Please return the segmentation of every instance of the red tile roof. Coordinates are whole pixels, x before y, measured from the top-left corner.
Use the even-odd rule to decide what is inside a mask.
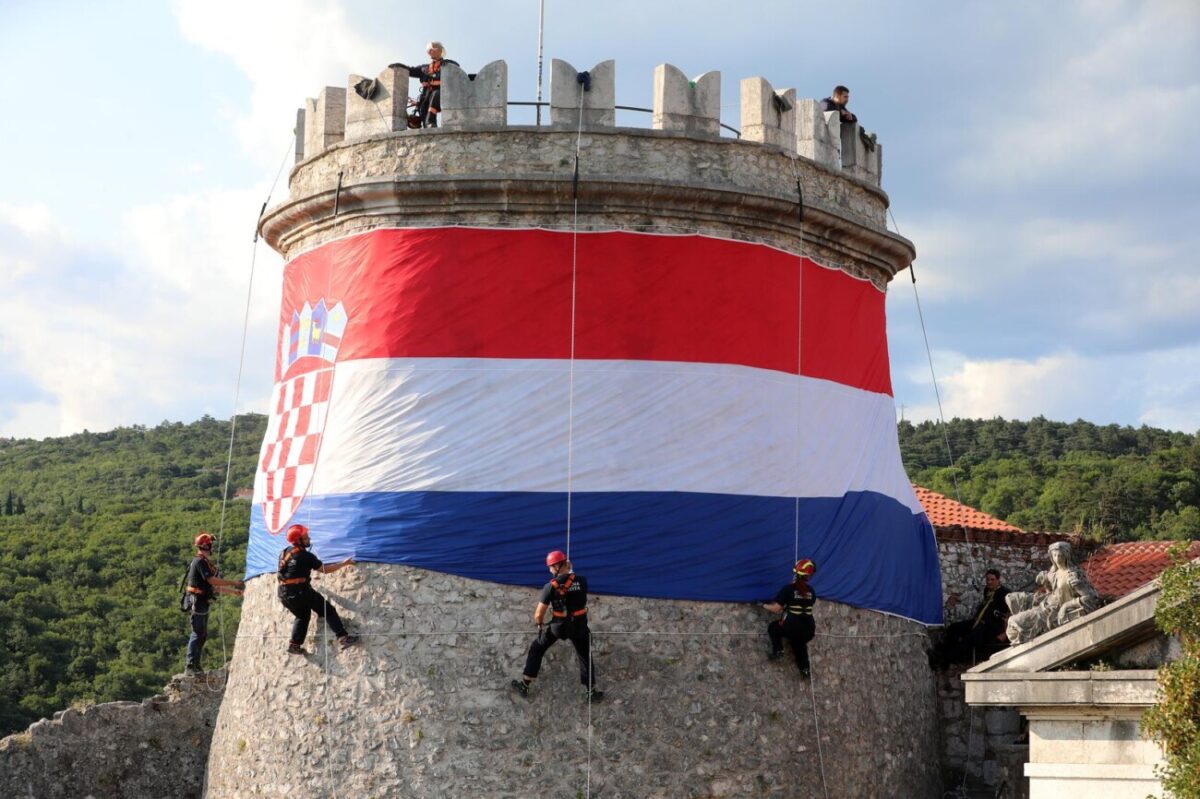
[[[1082,565],[1092,584],[1101,596],[1116,598],[1126,595],[1154,579],[1171,564],[1166,551],[1177,542],[1165,541],[1143,542],[1139,541],[1108,545],[1099,550]],[[1188,550],[1188,558],[1193,559],[1200,557],[1200,541],[1193,541]]]
[[[1017,533],[1026,532],[1019,528],[941,494],[914,484],[913,488],[931,523],[936,529],[946,527],[963,528],[980,531],[984,530]]]

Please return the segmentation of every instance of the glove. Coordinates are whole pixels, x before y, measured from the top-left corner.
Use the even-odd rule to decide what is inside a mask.
[[[389,68],[409,70],[411,68],[407,65],[402,63],[396,62],[398,63],[393,63],[388,65]]]

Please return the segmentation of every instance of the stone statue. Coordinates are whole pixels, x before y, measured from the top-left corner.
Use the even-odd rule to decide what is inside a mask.
[[[1007,595],[1006,602],[1011,613],[1007,626],[1007,636],[1013,645],[1020,644],[1096,609],[1100,606],[1100,599],[1081,568],[1074,563],[1070,546],[1067,542],[1055,542],[1048,549],[1052,565],[1050,569],[1039,573],[1035,582],[1044,589],[1045,593],[1014,592]]]

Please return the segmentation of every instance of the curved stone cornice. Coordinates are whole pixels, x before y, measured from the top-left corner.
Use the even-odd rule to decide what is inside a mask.
[[[619,228],[670,232],[695,231],[766,244],[790,251],[810,253],[815,249],[839,265],[857,265],[877,282],[887,282],[916,257],[911,241],[891,233],[866,227],[833,209],[805,206],[802,225],[797,202],[725,188],[644,180],[637,181],[588,178],[578,184],[580,230]],[[287,257],[350,231],[395,226],[485,225],[572,228],[575,211],[572,180],[568,177],[498,179],[485,175],[407,177],[343,185],[340,192],[333,188],[273,207],[262,219],[262,234],[271,245]]]

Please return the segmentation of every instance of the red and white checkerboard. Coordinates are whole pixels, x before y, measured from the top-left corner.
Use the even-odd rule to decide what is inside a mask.
[[[262,503],[265,523],[271,534],[277,534],[289,523],[311,486],[330,399],[334,371],[331,363],[324,361],[328,366],[296,375],[277,384],[272,397],[272,411],[260,458],[255,501]]]

